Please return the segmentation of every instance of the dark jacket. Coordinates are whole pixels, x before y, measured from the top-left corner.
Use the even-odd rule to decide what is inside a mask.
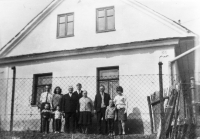
[[[81,89],[81,94],[80,92],[79,95],[77,91],[73,92],[76,93],[78,96],[79,99],[83,97],[83,91]]]
[[[72,93],[72,95],[70,98],[69,94],[70,93],[63,95],[62,99],[61,100],[61,111],[66,112],[64,113],[69,112],[76,112],[77,109],[78,111],[78,102],[79,104],[78,100],[79,102],[78,95],[76,93]]]
[[[83,97],[83,91],[81,89],[81,93],[77,94],[79,93],[77,91],[73,92],[78,95],[78,100],[79,100],[79,99]],[[78,102],[78,111],[80,111],[80,106],[79,101]]]
[[[94,108],[97,112],[100,111],[101,108],[102,98],[100,93],[97,93],[95,97],[94,106]],[[109,105],[110,95],[106,93],[104,93],[104,103],[106,106],[107,107]]]

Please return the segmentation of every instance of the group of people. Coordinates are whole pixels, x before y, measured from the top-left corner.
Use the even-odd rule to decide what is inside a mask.
[[[61,125],[62,123],[60,119],[65,118],[64,132],[70,133],[70,128],[72,133],[79,132],[86,134],[88,133],[88,126],[92,124],[92,118],[95,114],[97,117],[97,134],[104,134],[115,135],[114,128],[114,124],[118,122],[119,135],[125,134],[125,122],[127,119],[127,98],[123,94],[123,89],[120,85],[116,88],[117,96],[112,100],[109,94],[105,92],[105,86],[100,84],[99,91],[95,97],[94,103],[88,96],[86,90],[82,91],[82,86],[79,82],[76,86],[78,90],[74,91],[72,86],[68,86],[68,93],[64,95],[61,94],[63,90],[59,87],[55,87],[53,96],[50,92],[50,87],[45,85],[45,91],[41,94],[40,98],[41,126],[41,131],[45,133],[49,133],[49,123],[51,119],[53,119],[52,126],[53,132],[57,133],[61,132]],[[102,130],[104,126],[104,131]]]

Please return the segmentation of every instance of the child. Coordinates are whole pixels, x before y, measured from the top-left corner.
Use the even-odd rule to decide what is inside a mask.
[[[50,117],[51,113],[49,103],[46,103],[43,110],[41,111],[42,119],[42,132],[46,134],[49,132],[49,127]]]
[[[108,122],[108,126],[109,134],[110,136],[115,135],[114,128],[114,119],[116,121],[117,120],[116,109],[114,105],[114,104],[113,100],[110,100],[109,103],[109,107],[108,105],[105,113],[105,118]]]
[[[123,94],[123,88],[120,86],[119,85],[116,89],[116,91],[118,94],[119,95],[115,96],[114,101],[116,108],[117,117],[118,121],[119,135],[123,134],[124,136],[125,134],[125,123],[127,120],[127,112],[128,106],[127,99]],[[123,132],[121,130],[122,128]]]
[[[56,111],[54,112],[55,116],[55,127],[56,125],[55,129],[55,133],[60,133],[61,131],[61,119],[63,115],[61,111],[60,113],[60,108],[58,105],[56,108]]]

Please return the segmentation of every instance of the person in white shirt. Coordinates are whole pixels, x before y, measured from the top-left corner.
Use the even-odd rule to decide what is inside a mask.
[[[44,88],[44,92],[41,94],[40,99],[40,103],[39,101],[40,105],[40,110],[42,111],[43,110],[46,103],[49,103],[50,104],[50,108],[52,108],[52,97],[53,97],[51,93],[50,92],[50,87],[49,86],[45,86]]]
[[[45,105],[46,104],[50,105],[50,109],[52,109],[52,94],[50,92],[50,86],[46,85],[44,88],[44,92],[42,93],[40,97],[39,106],[38,106],[40,110],[40,112],[44,109]],[[41,118],[41,126],[40,131],[43,132],[42,129],[42,125],[43,127],[42,122],[42,115]]]
[[[120,86],[119,86],[116,88],[116,92],[119,94],[114,98],[114,102],[117,109],[117,115],[118,123],[119,133],[120,135],[123,134],[124,136],[125,132],[125,122],[127,119],[127,110],[128,106],[127,99],[123,94],[123,88]],[[121,132],[121,126],[123,131],[124,132]]]

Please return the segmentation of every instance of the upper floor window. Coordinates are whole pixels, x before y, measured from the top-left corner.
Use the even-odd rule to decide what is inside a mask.
[[[74,13],[66,13],[68,14],[64,14],[58,15],[57,24],[57,38],[61,38],[74,36]]]
[[[96,21],[97,19],[96,24],[96,32],[99,33],[103,32],[114,31],[115,29],[115,19],[114,10],[114,6],[109,7],[99,8],[96,11],[96,17],[97,17]]]

